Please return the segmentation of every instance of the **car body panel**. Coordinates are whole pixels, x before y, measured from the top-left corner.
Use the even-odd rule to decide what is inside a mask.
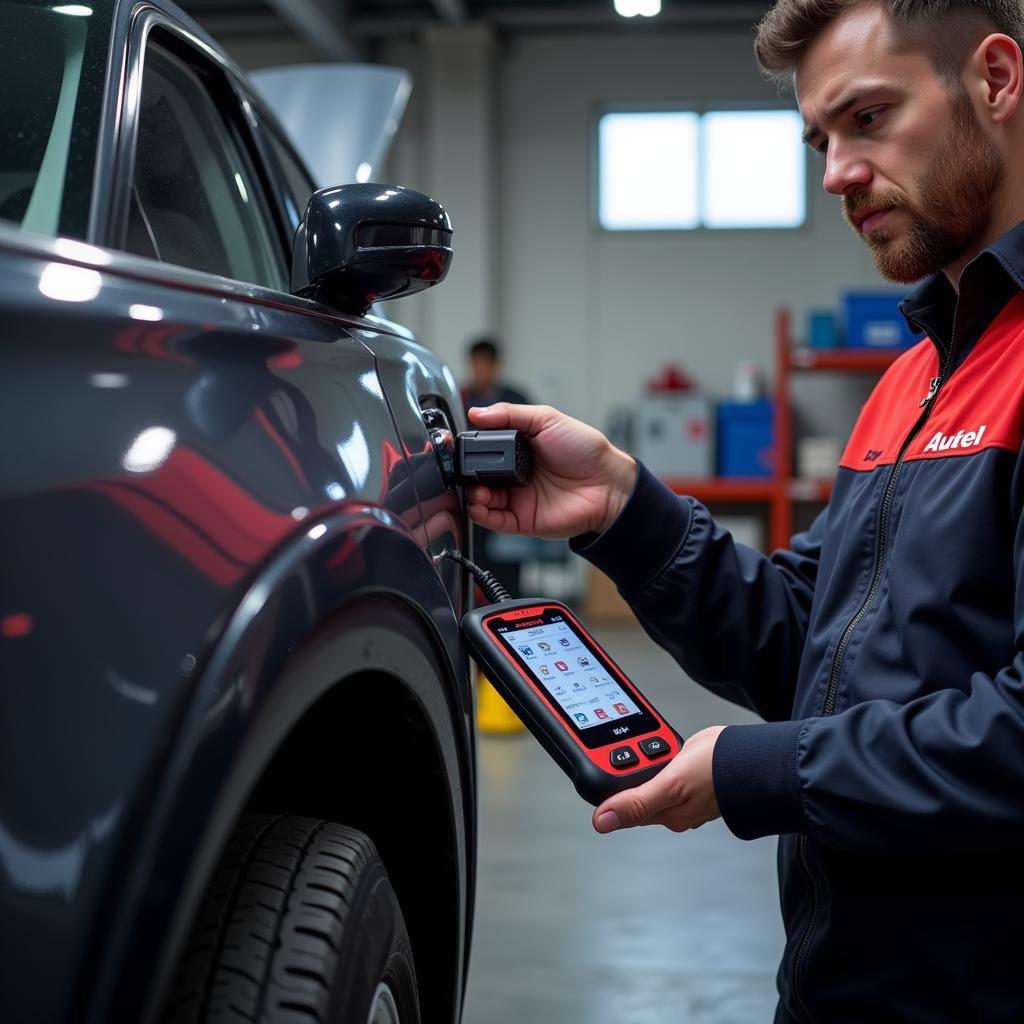
[[[475,869],[475,760],[472,693],[457,624],[469,592],[464,575],[434,557],[466,535],[460,494],[441,475],[420,416],[424,402],[456,413],[459,398],[449,371],[404,331],[379,319],[341,316],[325,306],[268,289],[64,239],[44,239],[0,223],[0,378],[7,384],[0,410],[0,529],[5,542],[0,587],[0,898],[5,932],[19,941],[0,961],[0,1004],[13,1021],[142,1020],[153,1009],[219,846],[237,813],[294,723],[332,688],[350,679],[393,678],[416,704],[444,775],[452,849],[455,970],[444,1010],[457,1020],[466,961]],[[117,233],[119,190],[124,185],[124,110],[132,99],[132,24],[176,24],[232,75],[229,63],[173,5],[117,5],[112,17],[107,81],[88,240],[107,241]],[[382,620],[398,614],[432,666],[422,679],[379,641],[309,683],[288,685],[290,669],[317,636],[345,643],[346,629],[374,602],[385,602]],[[258,128],[261,110],[245,111],[244,86],[237,83],[241,115]],[[273,177],[254,140],[253,158],[265,185]],[[285,235],[286,202],[273,200]]]

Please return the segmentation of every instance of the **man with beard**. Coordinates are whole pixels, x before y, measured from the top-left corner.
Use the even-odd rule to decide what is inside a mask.
[[[845,217],[870,248],[881,274],[899,282],[923,281],[902,304],[905,316],[928,336],[889,369],[861,413],[839,469],[830,505],[807,532],[767,559],[732,542],[697,501],[675,496],[596,431],[549,408],[499,405],[471,413],[477,427],[523,429],[534,439],[535,475],[531,487],[513,491],[472,490],[470,515],[488,528],[563,538],[612,577],[646,629],[695,679],[721,695],[757,710],[767,722],[699,731],[656,780],[608,799],[593,815],[597,832],[654,823],[681,832],[720,816],[740,839],[778,834],[781,899],[787,934],[776,1022],[975,1022],[1024,1020],[1024,875],[1018,867],[1024,847],[1024,404],[1024,82],[1024,9],[1015,0],[778,0],[759,27],[755,51],[764,70],[793,79],[808,143],[824,157],[824,188],[841,197]]]

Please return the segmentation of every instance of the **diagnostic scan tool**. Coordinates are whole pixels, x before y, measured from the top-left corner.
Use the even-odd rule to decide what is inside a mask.
[[[579,795],[596,806],[614,792],[641,784],[656,775],[681,749],[682,740],[561,602],[543,599],[518,599],[487,605],[464,615],[462,632],[478,665],[513,710],[574,783]]]

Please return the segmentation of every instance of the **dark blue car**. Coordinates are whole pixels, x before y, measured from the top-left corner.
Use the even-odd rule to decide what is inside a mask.
[[[230,1021],[441,1022],[459,1019],[474,895],[475,763],[472,693],[457,624],[470,596],[462,570],[437,556],[466,537],[464,504],[441,459],[462,416],[451,372],[403,329],[370,314],[379,300],[416,291],[443,279],[451,254],[451,226],[442,207],[420,194],[373,184],[316,191],[304,167],[238,70],[184,13],[165,2],[44,3],[0,1],[0,936],[0,1019],[9,1024]]]

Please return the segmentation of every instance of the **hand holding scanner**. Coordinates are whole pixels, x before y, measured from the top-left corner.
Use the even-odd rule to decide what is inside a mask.
[[[566,606],[557,601],[533,598],[503,601],[467,612],[462,621],[463,634],[477,664],[536,738],[572,780],[579,795],[596,806],[613,793],[639,785],[653,777],[681,750],[682,740],[593,639]]]

